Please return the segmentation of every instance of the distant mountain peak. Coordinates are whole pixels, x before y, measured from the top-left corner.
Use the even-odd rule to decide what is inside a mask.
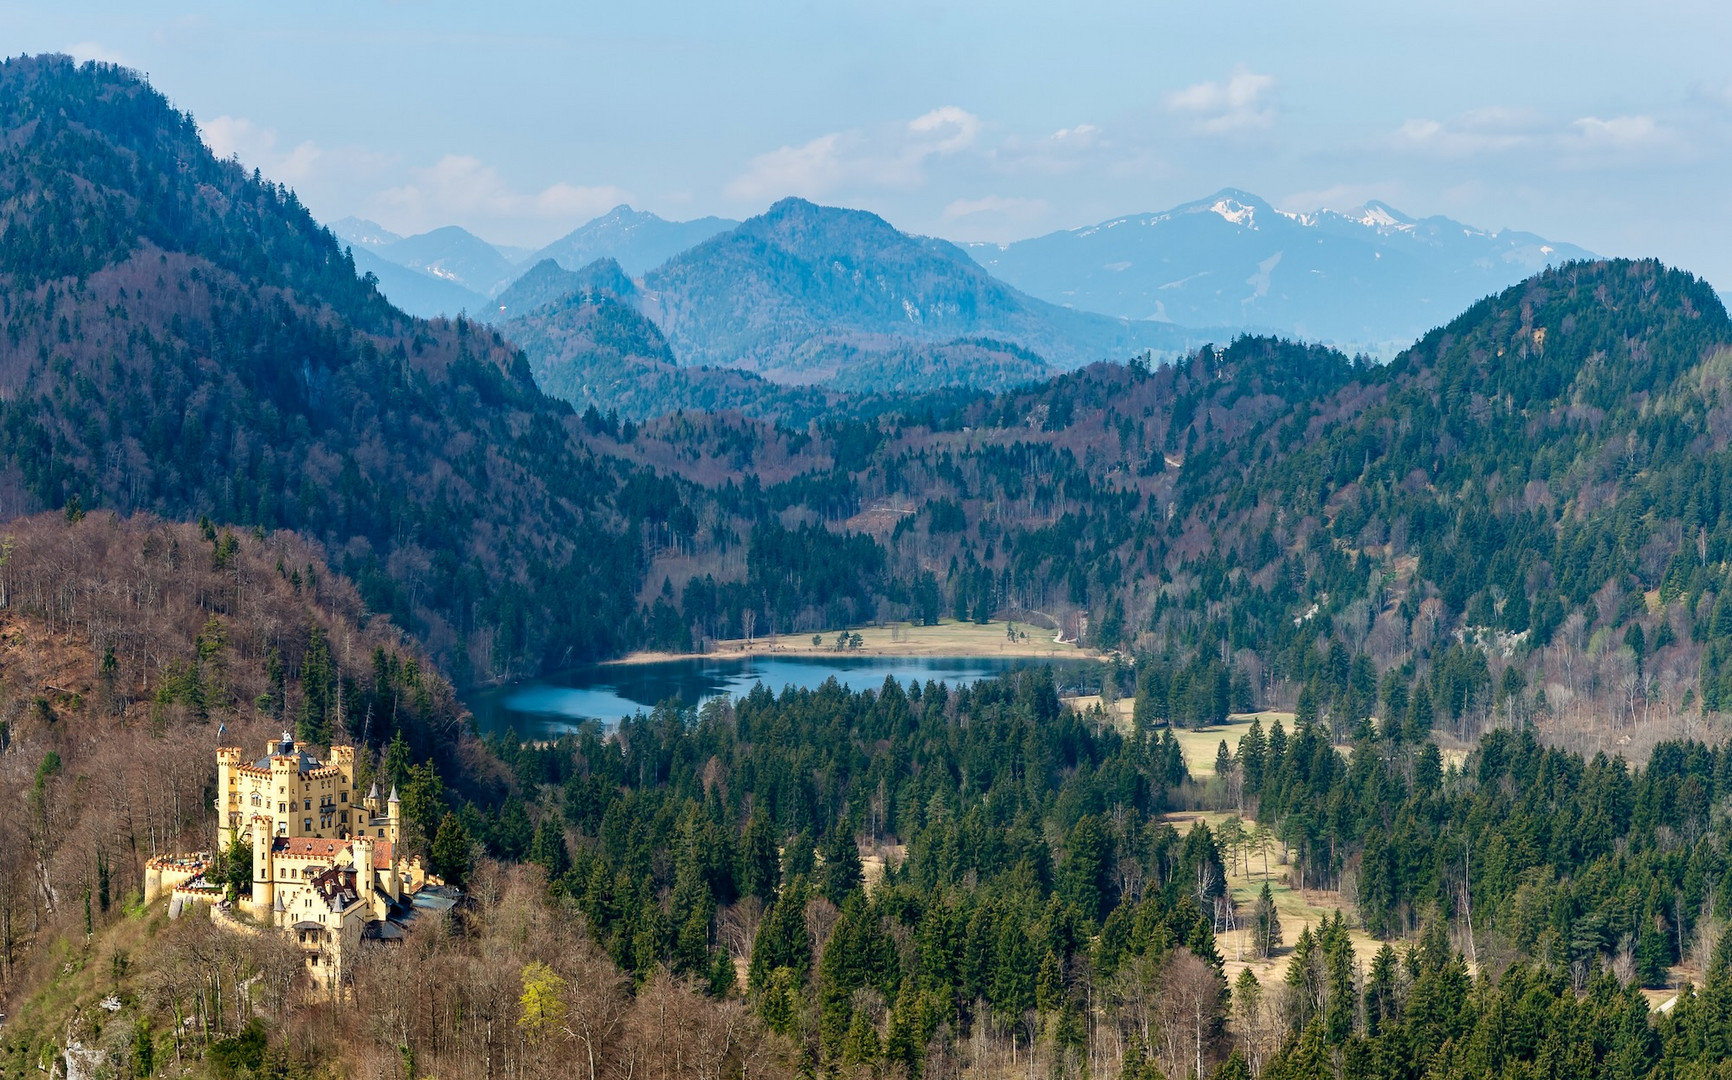
[[[1255,218],[1256,208],[1232,197],[1217,199],[1208,209],[1230,223],[1253,229],[1257,228]]]
[[[531,265],[550,258],[569,271],[578,271],[600,258],[612,258],[629,275],[639,275],[665,262],[671,257],[737,225],[733,220],[709,217],[688,221],[672,221],[621,203],[533,254],[527,261]]]
[[[908,374],[903,365],[954,362],[960,354],[951,349],[940,360],[932,347],[961,339],[989,338],[1031,351],[1058,366],[1076,366],[1106,357],[1126,357],[1151,349],[1171,354],[1190,344],[1186,332],[1150,322],[1134,323],[1071,310],[1026,296],[993,277],[952,242],[903,233],[875,213],[790,197],[644,275],[644,306],[684,363],[739,366],[787,383],[863,377],[867,369]],[[915,381],[934,376],[923,368]]]
[[[1410,230],[1416,223],[1414,219],[1394,209],[1387,204],[1377,200],[1372,200],[1346,213],[1350,217],[1369,227]]]
[[[403,239],[400,235],[393,232],[370,220],[349,216],[333,222],[328,226],[334,235],[347,244],[371,249],[383,247]]]

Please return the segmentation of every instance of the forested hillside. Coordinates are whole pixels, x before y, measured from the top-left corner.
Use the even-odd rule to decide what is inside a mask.
[[[1258,702],[1293,705],[1305,685],[1342,733],[1370,703],[1343,704],[1338,689],[1351,658],[1364,655],[1376,678],[1396,668],[1409,683],[1447,653],[1472,670],[1441,706],[1440,723],[1467,737],[1491,716],[1505,666],[1514,666],[1538,721],[1609,747],[1637,720],[1676,720],[1719,708],[1732,617],[1719,619],[1729,539],[1721,492],[1729,464],[1723,394],[1732,330],[1711,288],[1652,262],[1601,262],[1565,266],[1480,303],[1385,366],[1365,364],[1319,348],[1247,338],[1165,368],[1101,365],[943,413],[905,410],[890,420],[832,425],[803,457],[784,456],[798,441],[743,424],[663,453],[644,441],[663,437],[653,424],[629,452],[701,480],[732,450],[737,465],[764,447],[763,485],[717,496],[720,505],[821,514],[833,530],[871,535],[883,572],[863,610],[919,615],[912,589],[930,573],[943,615],[1043,615],[1082,628],[1096,645],[1163,657],[1169,666],[1213,661],[1243,675]],[[687,598],[706,634],[732,636],[734,610],[758,602],[752,590],[732,599],[721,581]]]
[[[229,739],[259,746],[285,728],[314,743],[349,738],[374,751],[394,746],[385,778],[422,790],[439,771],[470,786],[478,781],[461,767],[471,746],[452,687],[420,648],[385,618],[371,615],[354,585],[329,567],[317,549],[292,533],[252,531],[76,511],[9,522],[0,548],[0,806],[0,960],[9,986],[41,977],[34,965],[51,962],[39,948],[88,918],[105,925],[136,899],[144,860],[165,852],[209,848],[215,823],[210,800],[216,744]],[[425,844],[430,823],[422,814],[412,843]]]
[[[521,356],[493,332],[472,323],[415,321],[390,308],[289,192],[208,153],[192,122],[129,72],[44,56],[0,64],[0,389],[0,509],[9,514],[69,504],[296,530],[322,540],[374,610],[387,611],[425,639],[461,682],[623,648],[632,640],[633,592],[643,568],[629,515],[613,502],[626,476],[579,444],[573,411],[539,393]]]

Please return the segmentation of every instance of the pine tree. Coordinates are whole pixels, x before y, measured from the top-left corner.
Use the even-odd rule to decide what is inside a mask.
[[[1265,881],[1256,901],[1253,917],[1253,948],[1258,958],[1267,959],[1283,944],[1284,938],[1278,915],[1269,884]]]
[[[566,843],[564,830],[557,818],[550,814],[545,815],[536,829],[527,860],[543,867],[550,882],[558,882],[570,867],[570,858]]]
[[[807,898],[804,880],[795,880],[766,913],[754,943],[748,974],[748,990],[757,996],[766,993],[776,972],[786,968],[796,986],[803,986],[811,965],[811,944],[805,917]]]
[[[430,851],[430,863],[434,873],[450,883],[459,885],[466,881],[471,861],[471,840],[467,831],[455,813],[447,812],[442,819]]]
[[[754,813],[748,821],[739,850],[739,866],[736,872],[740,893],[757,897],[766,903],[772,900],[780,883],[780,855],[773,824],[762,814]]]
[[[1420,742],[1430,737],[1434,721],[1432,696],[1425,680],[1421,679],[1415,685],[1404,722],[1403,729],[1404,738],[1410,742]]]
[[[326,633],[321,626],[314,624],[309,629],[307,650],[302,662],[302,702],[296,725],[297,738],[301,741],[321,746],[330,744],[334,731],[335,668]]]
[[[851,829],[846,822],[838,822],[826,838],[823,855],[823,863],[819,871],[820,892],[840,908],[851,892],[859,888],[863,879],[863,869],[856,842]]]

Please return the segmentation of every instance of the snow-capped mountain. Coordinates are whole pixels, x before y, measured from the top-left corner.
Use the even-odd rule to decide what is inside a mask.
[[[1247,191],[1229,189],[1161,213],[1133,215],[1006,245],[968,244],[970,254],[996,276],[1034,296],[1080,309],[1133,319],[1150,319],[1192,326],[1231,326],[1274,331],[1388,355],[1483,296],[1525,278],[1546,265],[1593,256],[1587,250],[1514,230],[1483,231],[1440,216],[1416,220],[1378,201],[1348,210],[1282,211]]]

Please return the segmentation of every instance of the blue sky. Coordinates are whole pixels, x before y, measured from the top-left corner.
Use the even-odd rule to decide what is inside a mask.
[[[293,186],[322,219],[361,215],[405,234],[455,222],[499,243],[538,246],[622,200],[670,217],[750,215],[787,193],[878,211],[903,229],[959,239],[1007,240],[1168,206],[1236,185],[1290,209],[1346,208],[1376,197],[1414,215],[1445,214],[1484,228],[1515,227],[1610,254],[1657,255],[1732,288],[1732,14],[1725,5],[1684,2],[1219,3],[1167,0],[1089,5],[883,2],[590,4],[550,3],[0,3],[5,52],[63,51],[129,63],[197,118],[213,145]]]

